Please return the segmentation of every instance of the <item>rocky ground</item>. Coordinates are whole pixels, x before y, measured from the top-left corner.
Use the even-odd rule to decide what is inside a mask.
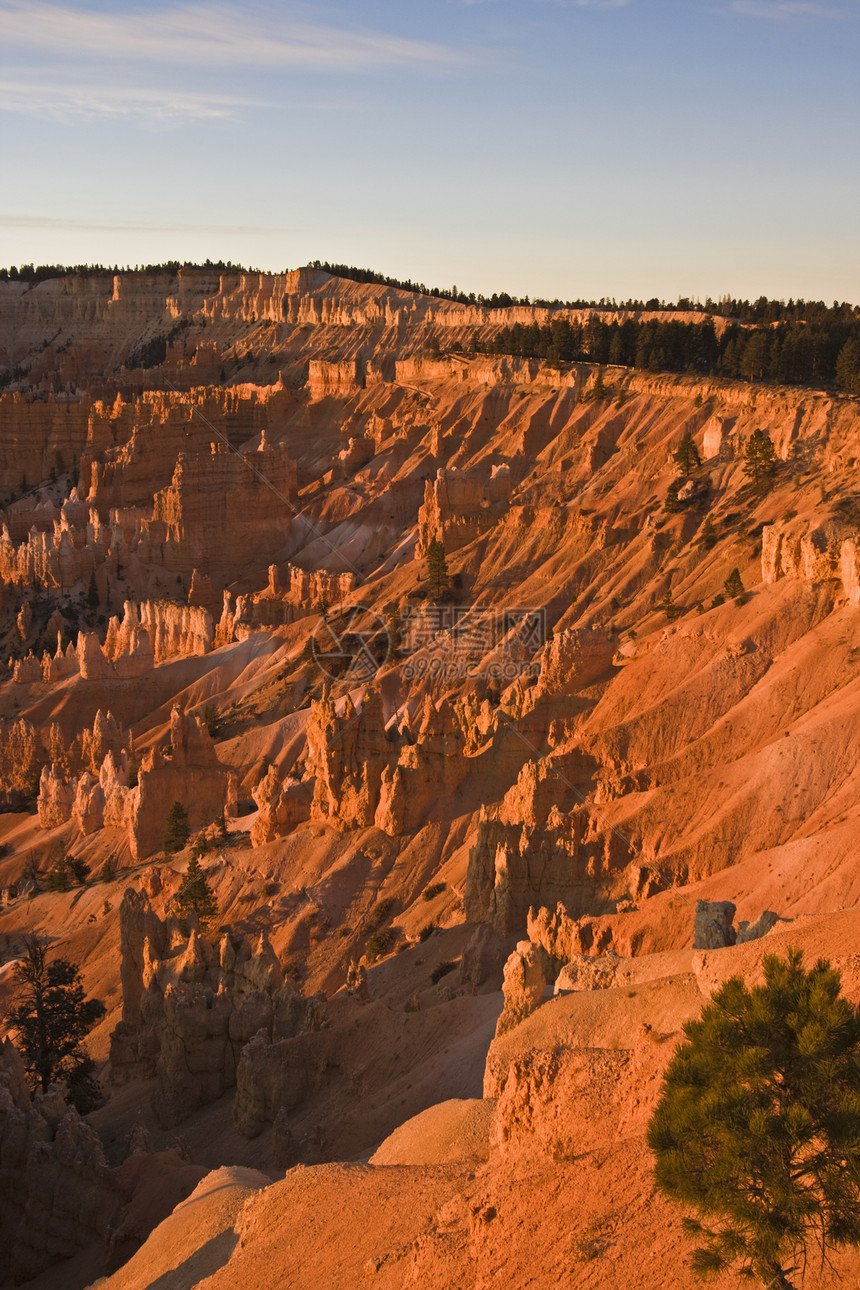
[[[280,278],[135,275],[0,285],[8,364],[21,374],[0,401],[0,745],[0,1004],[8,1001],[24,934],[36,929],[75,964],[108,1013],[89,1038],[105,1090],[105,1105],[81,1121],[55,1095],[32,1102],[10,1046],[0,1076],[0,1233],[11,1280],[40,1287],[109,1286],[317,1286],[692,1286],[680,1213],[656,1194],[643,1132],[681,1026],[733,971],[756,980],[763,953],[792,944],[833,958],[857,1001],[859,581],[858,400],[818,392],[462,354],[469,337],[546,310],[485,311],[302,271]],[[208,929],[178,917],[174,899],[192,849],[163,855],[165,819],[173,801],[184,804],[219,914]],[[744,448],[755,429],[768,433],[778,453],[772,488],[756,492],[744,471]],[[49,875],[63,853],[88,864],[90,880],[59,891]],[[847,1256],[806,1283],[825,1287],[858,1273]],[[444,545],[448,589],[430,586],[432,541]],[[164,339],[164,363],[139,366],[152,340]],[[674,455],[688,434],[699,458],[679,467]],[[736,568],[744,590],[728,596],[723,585]]]

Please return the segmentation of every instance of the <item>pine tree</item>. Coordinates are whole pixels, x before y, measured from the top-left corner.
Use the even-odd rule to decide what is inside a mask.
[[[692,1256],[693,1272],[704,1278],[732,1269],[774,1290],[793,1286],[788,1276],[803,1265],[809,1251],[860,1244],[860,1013],[841,994],[841,976],[823,959],[806,971],[801,950],[790,949],[785,959],[769,954],[763,961],[765,983],[748,990],[740,976],[727,980],[696,1020],[685,1023],[686,1042],[680,1045],[667,1068],[658,1104],[648,1128],[648,1143],[656,1158],[656,1182],[661,1191],[702,1216],[684,1221],[686,1230],[702,1242]]]
[[[100,602],[99,594],[94,569],[91,573],[87,593],[87,603],[90,609],[94,610],[98,609]]]
[[[725,580],[724,587],[725,596],[730,599],[736,599],[744,594],[744,586],[738,569],[734,568]]]
[[[757,428],[746,443],[744,471],[756,488],[767,491],[771,485],[776,469],[776,453],[769,435]]]
[[[47,943],[34,935],[25,938],[25,955],[15,968],[16,996],[8,1015],[9,1024],[17,1030],[17,1046],[22,1053],[33,1091],[47,1091],[52,1082],[63,1080],[66,1084],[69,1100],[81,1111],[90,1110],[101,1098],[94,1077],[94,1065],[81,1042],[106,1011],[104,1004],[97,999],[86,999],[78,968],[62,958],[47,963]]]
[[[179,910],[183,913],[193,910],[202,926],[205,926],[217,916],[217,903],[196,856],[191,856],[186,873],[181,882],[175,898],[175,902]]]
[[[438,536],[434,536],[427,547],[427,577],[430,594],[433,599],[439,599],[449,587],[449,577],[444,546]]]
[[[836,382],[844,390],[849,393],[860,394],[860,339],[855,338],[847,341],[839,352],[836,363]]]
[[[710,517],[711,516],[707,516],[699,531],[697,540],[699,544],[709,549],[714,545],[717,539],[714,525]]]
[[[665,595],[660,605],[668,620],[673,621],[682,611],[675,605],[672,594],[671,588],[667,588]]]
[[[65,892],[69,889],[71,882],[71,876],[69,864],[65,848],[65,844],[60,841],[57,854],[53,864],[48,872],[47,879],[48,890]]]
[[[69,872],[77,884],[81,885],[85,885],[90,872],[90,867],[88,863],[80,857],[68,857],[67,863]]]
[[[163,849],[166,855],[171,855],[182,850],[188,840],[190,833],[187,814],[180,801],[174,801],[170,808],[166,821],[163,842]]]
[[[678,448],[674,454],[674,459],[679,468],[685,475],[689,474],[701,464],[699,453],[691,433],[687,431],[682,438]]]
[[[668,513],[673,514],[681,510],[681,504],[678,496],[680,488],[680,481],[675,480],[668,487],[663,509]]]

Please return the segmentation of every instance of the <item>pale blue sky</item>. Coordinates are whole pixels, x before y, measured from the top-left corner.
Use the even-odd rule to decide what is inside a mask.
[[[0,263],[224,258],[278,270],[319,258],[366,266],[433,285],[554,297],[757,294],[860,301],[860,0],[436,0],[301,4],[57,2],[50,0],[0,0]]]

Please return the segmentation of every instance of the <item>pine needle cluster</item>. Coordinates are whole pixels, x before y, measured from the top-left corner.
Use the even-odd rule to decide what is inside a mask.
[[[841,975],[822,959],[806,971],[801,950],[791,949],[784,960],[772,955],[763,960],[765,983],[749,990],[738,976],[727,981],[697,1019],[683,1026],[687,1037],[668,1066],[660,1100],[648,1129],[648,1144],[655,1154],[657,1186],[669,1197],[698,1212],[699,1218],[686,1220],[685,1228],[700,1242],[692,1257],[692,1269],[703,1278],[731,1270],[766,1287],[792,1287],[791,1275],[803,1276],[808,1259],[816,1250],[825,1261],[829,1249],[860,1243],[860,1011],[841,995]]]

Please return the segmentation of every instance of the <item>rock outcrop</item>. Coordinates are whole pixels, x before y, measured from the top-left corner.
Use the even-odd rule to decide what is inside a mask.
[[[177,1152],[145,1153],[134,1166],[109,1169],[98,1133],[54,1090],[30,1097],[21,1060],[8,1039],[0,1049],[0,1247],[4,1252],[4,1270],[19,1284],[86,1251],[90,1253],[96,1269],[108,1270],[129,1256],[172,1207],[190,1193],[205,1171],[180,1159]]]
[[[732,902],[709,902],[698,900],[696,907],[693,940],[693,949],[711,949],[722,948],[735,943],[736,933],[733,924],[736,907]]]
[[[419,513],[419,553],[423,555],[434,537],[442,541],[447,553],[456,551],[492,528],[504,512],[510,500],[511,490],[510,468],[500,464],[485,471],[466,471],[440,467],[434,480],[428,480],[425,486],[424,501]]]
[[[731,901],[713,902],[698,900],[696,904],[693,938],[693,948],[702,950],[717,949],[758,939],[768,933],[778,922],[783,921],[779,915],[766,909],[754,923],[741,921],[735,929],[734,922],[736,907]]]
[[[44,829],[52,829],[66,822],[71,818],[76,793],[75,784],[70,782],[56,763],[43,766],[40,779],[37,801],[38,816],[40,827]]]
[[[539,948],[527,941],[521,941],[505,963],[503,988],[504,1008],[497,1025],[496,1038],[501,1036],[517,1026],[542,1003],[547,983],[544,967],[544,956]]]
[[[570,629],[558,632],[549,639],[542,652],[540,671],[536,684],[528,693],[528,707],[533,707],[543,699],[553,699],[570,696],[592,684],[609,669],[618,646],[618,638],[597,628],[584,629]]]
[[[769,586],[784,578],[795,578],[814,585],[839,580],[850,604],[860,604],[860,583],[858,579],[857,547],[858,539],[856,528],[837,517],[827,517],[816,523],[802,525],[798,522],[777,523],[763,526],[761,563],[762,581]]]
[[[306,1006],[286,980],[264,933],[252,944],[247,938],[224,935],[216,945],[194,928],[186,935],[176,919],[160,920],[145,894],[127,890],[120,911],[123,999],[123,1018],[111,1036],[111,1079],[117,1087],[139,1077],[156,1076],[153,1110],[162,1126],[175,1125],[200,1106],[216,1100],[236,1084],[236,1073],[243,1047],[259,1032],[277,1040],[302,1028]]]
[[[235,809],[235,781],[228,770],[218,760],[212,740],[204,723],[195,715],[189,715],[176,705],[171,713],[169,750],[154,749],[141,761],[137,788],[131,791],[130,845],[135,859],[141,859],[160,851],[167,815],[173,803],[178,800],[187,812],[190,829],[196,830]]]
[[[496,810],[482,808],[475,846],[470,850],[464,902],[467,920],[492,923],[503,936],[524,931],[529,908],[536,904],[552,906],[559,903],[573,910],[588,893],[593,894],[601,876],[624,858],[613,853],[613,838],[592,830],[586,808],[576,805],[566,811],[558,804],[570,799],[571,778],[548,760],[526,762],[516,782]]]
[[[302,823],[310,818],[314,787],[311,781],[299,781],[293,777],[282,783],[276,766],[271,766],[266,774],[253,790],[253,796],[258,808],[258,813],[251,827],[252,846],[259,846],[289,834]]]
[[[312,703],[307,732],[307,762],[309,770],[316,778],[311,817],[325,821],[342,830],[365,827],[373,823],[379,802],[383,771],[391,760],[392,752],[385,730],[381,698],[378,691],[371,690],[358,712],[348,695],[338,711],[335,702],[328,697]]]
[[[183,578],[189,586],[195,571],[208,577],[213,587],[222,588],[234,575],[237,553],[252,544],[261,561],[279,556],[289,538],[292,524],[292,501],[296,491],[296,466],[284,448],[269,446],[264,438],[256,454],[233,453],[221,442],[211,444],[209,453],[179,454],[170,485],[154,495],[152,518],[144,525],[149,544],[163,543],[165,569]]]
[[[402,745],[396,763],[387,763],[383,769],[378,802],[374,817],[376,825],[391,836],[399,836],[418,828],[430,809],[442,798],[453,792],[468,772],[463,733],[454,706],[445,698],[437,705],[427,695],[414,743],[406,742]]]
[[[129,786],[130,749],[123,731],[110,713],[96,712],[92,730],[84,730],[69,750],[69,758],[83,768],[80,775],[69,774],[64,764],[53,761],[42,768],[37,803],[41,828],[53,828],[73,818],[85,836],[107,825],[128,830],[130,847],[136,860],[160,851],[167,815],[175,800],[185,807],[193,831],[236,809],[235,777],[218,761],[213,742],[203,721],[175,706],[171,714],[170,743],[167,749],[154,748],[141,761],[137,785]]]
[[[38,790],[42,768],[47,763],[47,756],[38,739],[34,725],[23,716],[15,720],[0,721],[0,801],[6,802],[15,809],[19,809],[16,804],[35,796]]]

